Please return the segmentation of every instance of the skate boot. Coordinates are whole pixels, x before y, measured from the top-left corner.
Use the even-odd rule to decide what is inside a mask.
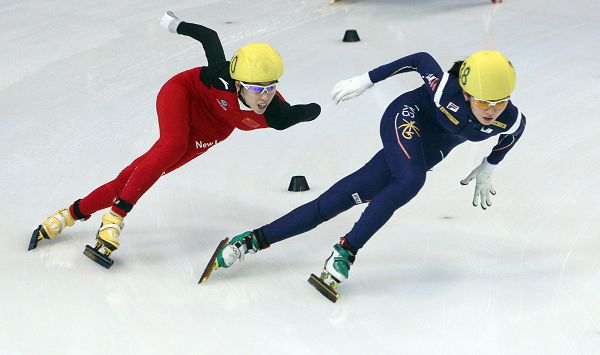
[[[236,260],[243,261],[245,257],[245,254],[249,253],[254,254],[259,250],[258,242],[253,232],[248,231],[234,237],[218,252],[216,261],[219,267],[226,268],[230,267]]]
[[[262,233],[262,229],[258,229],[253,231],[248,231],[234,237],[230,240],[227,238],[221,241],[208,263],[198,283],[205,282],[213,271],[219,268],[228,268],[237,260],[243,261],[246,254],[250,253],[253,254],[260,250],[268,248],[269,244]]]
[[[43,239],[54,239],[61,233],[64,228],[69,227],[74,225],[75,219],[71,215],[67,209],[61,209],[45,220],[39,227],[35,229],[33,233],[30,241],[28,250],[31,250],[37,247],[38,242]]]
[[[120,216],[111,211],[110,213],[102,216],[102,223],[96,235],[96,244],[94,248],[86,244],[86,249],[84,250],[84,254],[102,266],[108,269],[112,266],[113,260],[109,258],[110,254],[119,247],[119,236],[124,226],[123,217]],[[103,253],[99,252],[102,247]]]
[[[337,290],[339,284],[348,279],[350,268],[355,259],[356,251],[348,247],[344,247],[339,244],[344,244],[344,237],[342,243],[333,245],[333,250],[330,256],[326,259],[324,267],[320,277],[313,274],[310,275],[308,282],[318,290],[323,295],[331,301],[335,303],[339,297]]]

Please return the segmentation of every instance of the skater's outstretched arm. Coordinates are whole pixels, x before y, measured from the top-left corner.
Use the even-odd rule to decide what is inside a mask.
[[[497,193],[492,185],[492,180],[493,172],[498,164],[502,161],[507,153],[515,144],[523,134],[526,124],[526,118],[510,101],[507,108],[500,117],[504,122],[499,123],[506,131],[499,135],[498,142],[492,149],[491,153],[483,159],[482,163],[478,166],[464,179],[459,182],[463,185],[468,185],[470,181],[475,180],[476,184],[472,203],[474,207],[479,205],[485,210],[492,205],[491,197]]]
[[[526,118],[519,110],[510,103],[509,106],[505,112],[508,116],[511,112],[514,117],[512,125],[507,125],[507,131],[499,135],[498,142],[492,149],[492,151],[487,159],[490,164],[497,164],[504,159],[505,156],[508,152],[517,142],[523,134],[526,124]]]
[[[342,101],[348,100],[361,94],[375,83],[379,82],[399,73],[403,73],[413,71],[417,71],[421,76],[423,80],[429,87],[429,92],[433,95],[443,75],[443,71],[439,65],[430,54],[423,52],[419,52],[396,60],[392,62],[378,67],[368,72],[358,76],[338,82],[331,91],[331,97],[336,104]]]
[[[211,29],[201,25],[182,21],[177,17],[171,11],[167,11],[161,20],[161,25],[169,30],[170,32],[188,36],[200,41],[204,49],[209,66],[217,65],[226,62],[226,59],[223,48],[217,33]]]
[[[281,95],[277,94],[273,99],[264,114],[268,124],[272,128],[279,130],[282,130],[290,127],[300,122],[306,122],[314,120],[318,117],[321,111],[321,106],[315,103],[291,105],[285,101]]]
[[[428,78],[429,75],[437,75],[441,77],[443,70],[436,61],[429,53],[424,52],[420,52],[403,57],[392,62],[378,67],[368,72],[370,78],[373,83],[379,82],[397,74],[415,71],[419,73],[426,84],[431,84]]]
[[[223,48],[217,33],[213,30],[202,25],[185,22],[176,17],[170,10],[163,15],[160,24],[171,32],[189,36],[201,42],[204,48],[208,62],[208,67],[203,70],[201,74],[201,80],[206,84],[210,86],[215,84],[221,85],[221,81],[225,80],[230,91],[235,91],[234,80],[230,77],[228,65]],[[283,97],[278,92],[268,107],[264,114],[269,127],[279,130],[288,128],[300,122],[312,121],[319,116],[321,109],[319,105],[315,103],[292,105],[286,102]]]
[[[198,24],[183,22],[181,22],[177,29],[177,33],[191,37],[202,43],[209,66],[225,62],[226,60],[223,48],[217,33],[213,30],[204,26]]]

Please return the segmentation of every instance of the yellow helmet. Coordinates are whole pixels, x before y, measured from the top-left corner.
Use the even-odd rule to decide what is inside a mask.
[[[283,73],[283,62],[280,56],[274,48],[267,44],[261,43],[252,43],[238,49],[234,56],[232,57],[229,70],[231,78],[240,81],[253,83],[274,81],[279,79]]]
[[[492,101],[508,98],[514,89],[516,80],[516,74],[513,66],[509,60],[498,51],[483,50],[475,53],[468,57],[462,64],[459,71],[459,82],[462,89],[470,95],[477,98]]]

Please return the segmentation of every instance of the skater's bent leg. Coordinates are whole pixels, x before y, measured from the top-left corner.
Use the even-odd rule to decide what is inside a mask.
[[[269,245],[296,235],[301,234],[314,228],[323,222],[350,208],[355,205],[351,197],[332,191],[328,191],[316,199],[295,209],[271,223],[262,227],[262,231]]]
[[[120,198],[132,205],[136,202],[139,198],[158,178],[169,166],[174,164],[184,153],[187,147],[189,128],[189,94],[186,88],[176,83],[167,82],[162,88],[157,97],[157,110],[160,132],[160,138],[146,153],[136,159],[128,166],[113,180],[99,187],[82,199],[77,206],[81,214],[88,217],[97,211],[111,206],[116,199]],[[135,185],[139,183],[139,165],[143,165],[141,173],[154,169],[163,170],[158,173],[151,174],[141,186]],[[139,190],[132,196],[124,197],[120,195],[129,183],[130,189]],[[130,181],[135,172],[138,176],[133,181],[133,186]],[[75,203],[69,210],[74,211]],[[122,210],[119,215],[124,215]],[[148,158],[152,161],[147,162]]]
[[[362,168],[340,180],[318,198],[299,207],[271,223],[264,226],[260,229],[267,243],[271,244],[308,231],[328,220],[356,205],[366,201],[376,194],[379,190],[387,184],[389,177],[389,173],[381,150]]]
[[[121,190],[117,192],[117,203],[113,205],[112,211],[123,218],[147,190],[172,166],[182,159],[189,150],[190,116],[189,117],[190,95],[188,89],[177,83],[167,82],[160,91],[157,98],[157,110],[160,133],[160,137],[154,146],[146,153],[144,158],[137,165]]]
[[[411,200],[420,190],[424,184],[427,170],[425,161],[423,137],[427,132],[424,125],[420,121],[420,111],[418,107],[419,97],[413,91],[400,96],[389,105],[382,118],[380,128],[380,133],[384,148],[384,156],[391,175],[390,183],[375,196],[351,230],[345,237],[345,241],[356,250],[362,248],[367,241],[389,220],[396,210]]]
[[[384,188],[369,204],[359,219],[355,224],[351,230],[345,237],[346,242],[355,250],[359,250],[392,216],[396,210],[411,200],[423,186],[425,181],[425,173],[424,173],[403,177]]]
[[[140,163],[132,174],[122,190],[118,193],[118,197],[134,205],[144,193],[163,175],[167,168],[177,162],[186,152],[188,147],[187,140],[169,139],[164,139],[160,138],[153,150],[149,152],[145,160]]]
[[[121,171],[115,179],[97,188],[85,197],[75,202],[69,209],[75,219],[87,219],[94,213],[100,210],[110,207],[116,199],[118,194],[123,188],[129,179],[131,175],[139,163],[144,160],[148,152],[143,155],[135,159],[131,164]]]

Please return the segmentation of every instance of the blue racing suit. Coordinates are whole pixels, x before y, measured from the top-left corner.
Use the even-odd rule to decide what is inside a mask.
[[[425,183],[427,171],[440,162],[456,146],[466,141],[481,141],[498,135],[498,141],[487,158],[488,163],[498,164],[519,139],[524,131],[526,121],[519,109],[509,102],[506,108],[493,124],[485,126],[478,121],[471,111],[469,102],[465,99],[457,77],[444,72],[432,56],[426,53],[416,53],[371,70],[368,74],[372,82],[376,83],[396,74],[412,71],[418,72],[425,84],[412,91],[403,94],[390,103],[383,115],[380,125],[380,131],[383,147],[360,169],[339,181],[316,199],[297,208],[275,221],[260,228],[266,246],[312,229],[321,223],[358,204],[369,203],[362,215],[345,237],[345,241],[354,250],[360,249],[391,217],[395,211],[413,198]]]

